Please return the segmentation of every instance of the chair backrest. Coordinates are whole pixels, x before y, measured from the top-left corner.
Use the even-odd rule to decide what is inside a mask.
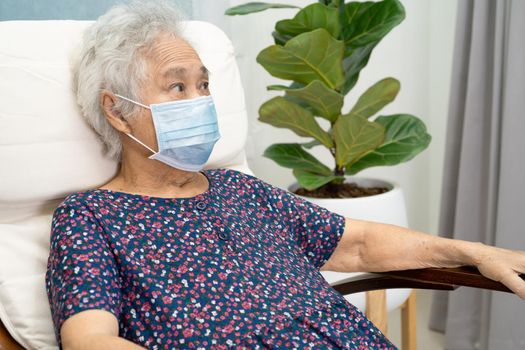
[[[79,113],[71,87],[70,61],[77,52],[83,31],[92,21],[0,21],[0,287],[0,319],[14,339],[26,349],[57,349],[49,306],[45,289],[45,275],[49,246],[50,222],[54,207],[69,193],[99,186],[115,174],[117,163],[103,155],[101,144],[94,133],[84,122]],[[210,71],[210,89],[217,108],[221,138],[216,144],[206,168],[226,167],[253,174],[248,167],[244,150],[247,133],[247,119],[242,86],[232,44],[222,30],[207,22],[185,21],[183,36],[195,48],[204,64]]]

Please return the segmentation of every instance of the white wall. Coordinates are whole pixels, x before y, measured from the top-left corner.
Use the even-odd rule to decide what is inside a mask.
[[[428,149],[409,162],[397,166],[372,168],[361,172],[361,176],[377,177],[400,183],[405,191],[410,224],[412,228],[435,233],[437,228],[447,112],[456,8],[455,0],[403,0],[407,15],[405,20],[385,37],[372,54],[369,64],[362,72],[358,83],[345,100],[345,110],[351,107],[362,92],[376,81],[391,75],[401,81],[401,90],[396,100],[383,110],[383,114],[404,113],[414,114],[424,120],[433,139]],[[283,168],[261,155],[267,146],[279,142],[301,142],[305,140],[286,129],[279,129],[258,121],[258,107],[277,92],[266,92],[266,85],[281,83],[255,62],[255,58],[262,49],[272,44],[271,32],[277,20],[292,17],[296,10],[274,9],[252,15],[231,17],[228,30],[235,47],[245,90],[249,117],[249,134],[247,144],[248,163],[258,177],[275,185],[285,188],[295,180],[290,169]],[[332,167],[333,159],[327,152],[318,147],[312,151],[326,164]],[[305,6],[313,2],[301,0],[277,1],[272,0],[267,2],[280,2]],[[247,1],[231,0],[229,5],[234,6]]]

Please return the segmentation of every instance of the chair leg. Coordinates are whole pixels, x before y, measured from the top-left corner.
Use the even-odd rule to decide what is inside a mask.
[[[416,350],[416,294],[414,289],[410,295],[401,308],[401,320],[402,342],[402,350]]]
[[[387,337],[388,315],[386,301],[386,290],[378,290],[376,291],[370,291],[366,292],[366,315],[369,320]]]

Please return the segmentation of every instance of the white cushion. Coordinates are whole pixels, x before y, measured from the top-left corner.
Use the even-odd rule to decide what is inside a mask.
[[[53,209],[59,201],[69,193],[98,186],[111,178],[116,170],[116,162],[103,156],[101,145],[93,131],[86,125],[79,114],[71,88],[70,62],[77,49],[83,31],[92,21],[9,21],[0,23],[0,158],[1,169],[0,176],[0,318],[13,337],[27,349],[57,349],[44,279],[49,248],[50,221]],[[216,104],[221,136],[205,168],[226,167],[253,174],[248,167],[244,150],[247,133],[247,119],[242,86],[232,44],[222,30],[209,23],[198,21],[186,21],[183,35],[195,48],[204,64],[210,71],[210,90]]]

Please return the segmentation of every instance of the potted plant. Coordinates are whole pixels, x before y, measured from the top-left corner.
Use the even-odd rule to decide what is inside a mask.
[[[259,110],[259,120],[279,128],[287,128],[302,137],[312,138],[308,142],[272,144],[263,154],[283,167],[291,168],[297,181],[287,189],[341,215],[359,219],[377,221],[406,226],[407,222],[403,194],[398,185],[384,181],[353,177],[361,171],[374,166],[395,165],[412,159],[429,145],[431,138],[424,123],[417,117],[409,114],[377,115],[380,110],[395,99],[400,89],[399,81],[391,77],[380,80],[365,91],[350,110],[343,111],[343,98],[352,91],[375,46],[406,17],[404,9],[399,0],[385,0],[377,2],[348,2],[341,0],[321,0],[298,10],[293,18],[278,21],[273,32],[274,45],[264,48],[255,59],[274,77],[292,81],[289,85],[270,85],[267,90],[282,91],[283,95],[274,97],[263,103]],[[292,5],[272,4],[258,2],[240,5],[226,10],[227,15],[247,14],[272,8],[296,8]],[[335,161],[332,167],[325,165],[308,151],[313,147],[326,147]],[[322,118],[327,126],[323,128],[319,122]]]
[[[284,167],[291,168],[298,183],[297,193],[312,197],[325,197],[342,198],[352,196],[367,195],[367,191],[349,191],[345,183],[346,176],[356,174],[362,170],[373,166],[394,165],[410,160],[428,146],[431,138],[422,120],[410,114],[397,114],[372,118],[385,106],[394,100],[400,89],[400,82],[390,77],[377,82],[361,95],[351,110],[345,113],[342,109],[344,96],[351,91],[358,79],[360,72],[366,65],[373,49],[387,33],[405,18],[404,8],[398,0],[386,0],[378,2],[354,2],[346,3],[342,0],[322,0],[298,11],[294,18],[278,21],[272,34],[275,44],[263,49],[257,57],[257,61],[271,74],[278,78],[292,80],[290,86],[276,85],[267,86],[268,90],[279,90],[284,92],[284,96],[277,96],[265,102],[259,109],[259,120],[280,128],[288,128],[300,136],[312,138],[311,142],[299,143],[281,143],[272,145],[265,150],[264,155]],[[258,3],[246,3],[226,10],[227,15],[246,14],[270,8],[296,7],[291,5]],[[325,146],[333,156],[335,164],[331,170],[306,150],[317,146]],[[328,131],[322,128],[315,118],[326,119],[330,125]]]

